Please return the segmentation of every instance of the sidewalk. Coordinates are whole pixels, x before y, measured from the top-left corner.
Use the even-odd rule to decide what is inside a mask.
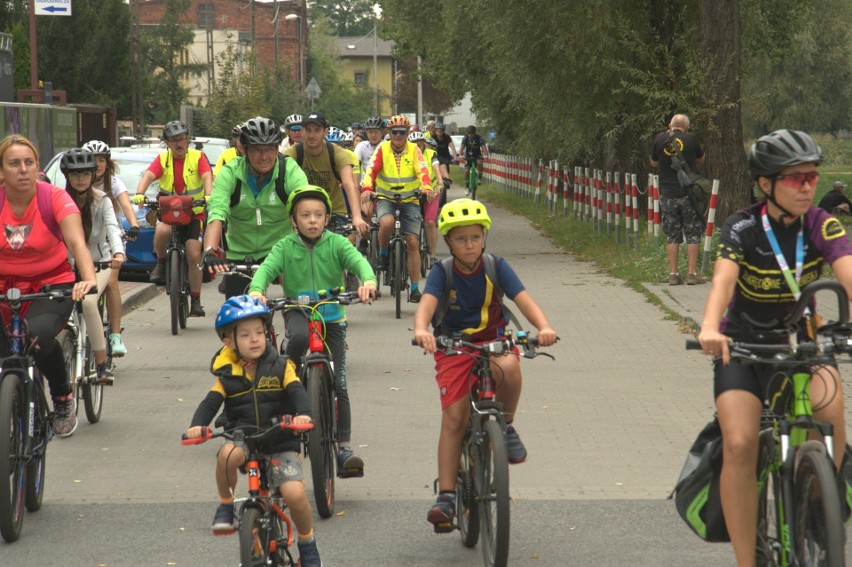
[[[126,314],[143,305],[158,295],[159,291],[155,285],[148,282],[132,281],[123,281],[119,280],[119,288],[122,299],[122,312]]]

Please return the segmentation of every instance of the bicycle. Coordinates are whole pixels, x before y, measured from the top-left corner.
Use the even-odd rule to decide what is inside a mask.
[[[330,518],[334,509],[334,491],[337,449],[337,404],[335,390],[335,376],[330,355],[326,352],[324,340],[324,322],[318,310],[322,305],[339,304],[347,305],[359,300],[357,294],[341,292],[336,288],[331,290],[317,292],[318,297],[300,296],[294,299],[288,298],[269,299],[267,305],[271,311],[298,309],[309,311],[309,334],[308,349],[303,358],[300,373],[300,379],[307,391],[310,401],[314,427],[309,435],[306,454],[311,459],[311,472],[317,512],[323,518]],[[349,476],[362,476],[364,471],[347,471]],[[284,355],[286,345],[282,343],[280,352]]]
[[[474,547],[482,536],[482,552],[486,567],[504,567],[508,562],[510,535],[509,461],[506,443],[506,424],[502,403],[493,400],[496,388],[489,361],[490,356],[508,356],[516,345],[524,348],[523,356],[530,359],[541,355],[554,359],[552,355],[536,351],[537,338],[529,335],[520,329],[513,337],[509,331],[504,338],[480,344],[444,336],[436,337],[438,346],[448,354],[476,357],[476,363],[472,372],[469,392],[470,398],[470,418],[463,440],[456,487],[456,524],[435,525],[435,533],[446,533],[459,529],[462,542],[466,547]],[[433,486],[436,495],[438,491],[438,479]]]
[[[237,427],[230,431],[222,431],[214,434],[208,427],[201,437],[192,439],[182,436],[181,444],[186,445],[201,444],[213,438],[221,437],[245,447],[249,453],[243,469],[248,478],[248,497],[234,500],[239,528],[240,565],[244,567],[277,566],[297,566],[289,550],[294,542],[292,521],[287,512],[286,505],[276,486],[270,490],[268,477],[269,459],[258,449],[265,436],[278,428],[303,434],[313,428],[313,424],[296,424],[292,422],[292,416],[286,415],[262,429],[252,425]],[[255,429],[256,433],[246,434],[243,429]]]
[[[390,287],[391,294],[395,299],[395,319],[401,319],[402,292],[408,290],[406,301],[410,298],[410,287],[408,283],[407,252],[406,238],[401,227],[401,211],[402,199],[414,196],[420,197],[420,190],[401,193],[402,187],[395,187],[393,193],[385,192],[383,197],[394,204],[394,228],[389,243],[389,260],[386,275],[386,282]]]
[[[48,403],[42,377],[36,367],[32,354],[34,343],[21,313],[24,302],[45,298],[57,301],[69,300],[72,296],[72,290],[49,290],[23,295],[18,288],[8,288],[5,295],[0,295],[0,303],[7,305],[12,314],[4,330],[11,346],[11,354],[3,359],[0,377],[0,474],[0,534],[6,542],[16,541],[21,533],[24,509],[35,512],[41,508],[44,493],[46,449],[53,436],[54,413]]]
[[[431,255],[429,248],[428,240],[426,232],[425,222],[421,222],[420,226],[418,247],[420,255],[420,274],[422,278],[427,276],[430,266],[429,264]],[[423,210],[424,210],[425,198],[421,197],[420,201],[421,215],[424,219]]]
[[[190,307],[188,269],[185,244],[188,238],[189,226],[193,218],[193,207],[205,206],[206,201],[202,199],[194,201],[190,195],[167,195],[160,196],[156,199],[145,199],[142,204],[160,212],[160,221],[172,226],[172,233],[167,248],[167,257],[165,273],[165,288],[170,300],[171,322],[171,333],[176,336],[181,328],[185,330]]]
[[[730,357],[748,364],[770,364],[777,373],[767,385],[760,427],[758,456],[759,510],[757,551],[757,564],[768,566],[844,565],[845,538],[842,511],[833,458],[833,432],[831,423],[814,420],[809,390],[815,367],[834,363],[833,354],[852,354],[852,326],[849,322],[848,298],[844,288],[836,281],[821,280],[805,286],[793,312],[784,320],[784,330],[774,331],[751,324],[761,335],[760,340],[776,339],[774,344],[754,344],[736,341],[730,343]],[[826,324],[817,329],[815,341],[798,342],[798,325],[814,295],[823,290],[835,292],[838,300],[839,321]],[[687,349],[694,350],[702,348],[696,339],[687,341]],[[809,431],[820,433],[821,439],[809,439]]]
[[[476,168],[477,160],[475,159],[470,159],[466,161],[467,176],[466,185],[469,192],[470,199],[475,200],[476,198],[476,193],[479,180],[479,173],[477,167]]]
[[[376,296],[378,299],[381,295],[381,284],[382,272],[379,260],[379,224],[374,205],[368,233],[368,251],[367,258],[375,273],[377,282]],[[371,198],[374,204],[378,197],[374,194]]]

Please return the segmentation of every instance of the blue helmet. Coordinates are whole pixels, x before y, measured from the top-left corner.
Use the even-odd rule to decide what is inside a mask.
[[[267,324],[271,319],[272,314],[268,307],[257,298],[247,295],[241,295],[228,298],[219,310],[215,323],[215,329],[221,339],[238,322],[244,320],[259,317]]]
[[[333,127],[329,127],[325,138],[327,142],[338,143],[343,142],[343,132],[339,128]]]

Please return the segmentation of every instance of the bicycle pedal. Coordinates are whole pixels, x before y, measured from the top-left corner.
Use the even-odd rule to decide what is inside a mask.
[[[347,469],[343,469],[339,470],[337,476],[342,479],[349,478],[360,478],[364,476],[364,472],[363,468],[351,468]]]
[[[457,529],[457,525],[450,522],[445,523],[433,524],[435,534],[436,533],[440,534],[451,533]]]

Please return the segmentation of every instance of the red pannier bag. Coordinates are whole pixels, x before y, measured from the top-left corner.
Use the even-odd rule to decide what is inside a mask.
[[[187,225],[192,221],[193,215],[192,204],[193,198],[189,195],[168,195],[159,197],[160,216],[160,220],[165,223],[171,225]]]

